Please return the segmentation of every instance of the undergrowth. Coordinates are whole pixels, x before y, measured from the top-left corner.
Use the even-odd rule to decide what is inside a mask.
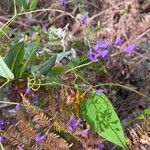
[[[18,149],[21,150],[52,150],[83,149],[87,150],[96,149],[112,149],[137,150],[145,150],[150,148],[149,126],[150,120],[150,109],[147,104],[150,100],[147,83],[145,89],[145,91],[135,86],[149,80],[147,69],[149,61],[147,47],[149,47],[148,41],[149,25],[147,13],[144,15],[138,10],[141,5],[137,0],[126,2],[125,1],[116,3],[112,1],[102,2],[95,1],[84,8],[86,2],[61,0],[53,3],[52,7],[40,8],[41,1],[35,0],[27,0],[23,1],[19,0],[14,0],[10,4],[11,10],[13,7],[13,14],[4,24],[0,25],[1,46],[0,55],[0,91],[1,103],[0,132],[0,145],[2,150]],[[134,99],[141,99],[146,102],[146,106],[133,118],[126,118],[128,123],[126,127],[122,120],[124,111],[126,106],[122,106],[127,97],[129,99],[125,104],[130,106],[130,95]],[[34,14],[39,15],[41,14],[50,19],[48,25],[43,27],[40,25],[33,25],[29,26],[25,23],[23,29],[16,25],[21,20],[26,16],[31,21],[36,21]],[[140,65],[145,67],[143,73],[137,80],[133,78],[137,69]],[[102,10],[95,15],[93,10],[89,15],[85,10],[91,11],[91,7],[96,7],[96,3]],[[122,111],[115,105],[120,100],[119,105]],[[136,101],[136,105],[140,106],[140,101]],[[75,5],[77,9],[72,13]],[[100,15],[102,20],[97,20]],[[7,106],[6,113],[3,109]],[[142,6],[148,3],[144,1]],[[137,20],[133,18],[137,15]],[[133,83],[139,79],[139,82]],[[7,110],[11,110],[14,114],[10,112]],[[145,40],[143,43],[142,38]]]

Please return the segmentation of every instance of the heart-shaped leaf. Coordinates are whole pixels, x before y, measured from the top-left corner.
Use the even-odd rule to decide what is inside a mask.
[[[109,141],[113,143],[122,147],[126,147],[125,141],[124,134],[120,121],[111,103],[105,94],[98,94],[94,93],[89,99],[81,104],[81,113],[83,117],[89,124],[100,136]]]
[[[19,75],[21,68],[23,64],[24,52],[24,43],[22,42],[20,42],[16,44],[10,48],[10,49],[6,54],[4,60],[7,65],[13,73],[15,76],[16,77]]]

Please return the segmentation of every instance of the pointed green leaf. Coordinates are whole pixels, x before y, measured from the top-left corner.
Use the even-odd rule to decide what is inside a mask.
[[[38,69],[41,74],[46,75],[54,65],[57,57],[57,55],[53,56],[48,60],[42,64],[40,65],[39,69]]]
[[[119,119],[111,103],[105,94],[98,94],[94,93],[89,100],[86,101],[81,104],[81,113],[83,117],[89,124],[100,136],[109,141],[113,143],[122,147],[124,147],[126,146],[125,142],[124,133]]]
[[[16,0],[16,4],[18,7],[22,7],[23,5],[23,8],[26,8],[28,4],[28,0]]]
[[[36,43],[32,48],[28,57],[25,61],[22,68],[20,72],[20,77],[22,74],[31,62],[36,54],[36,51],[39,45],[39,43]]]
[[[20,42],[16,44],[10,48],[10,49],[6,54],[4,60],[7,65],[16,77],[17,76],[18,76],[20,72],[20,70],[23,64],[24,52],[24,43],[22,42]]]
[[[39,0],[31,0],[29,6],[30,10],[34,10],[36,8],[38,1]]]
[[[1,76],[8,79],[14,79],[14,75],[13,74],[4,61],[0,55],[0,76]]]

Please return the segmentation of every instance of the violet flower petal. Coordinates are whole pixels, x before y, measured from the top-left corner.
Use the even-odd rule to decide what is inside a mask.
[[[81,134],[87,135],[90,129],[86,129],[82,131]]]
[[[101,40],[97,42],[99,48],[101,48],[105,49],[109,47],[109,42],[106,40]]]
[[[130,44],[124,48],[124,52],[126,53],[130,53],[136,49],[136,44],[132,43],[134,44]]]
[[[4,137],[0,136],[0,142],[1,144],[4,140]]]
[[[116,46],[121,46],[123,41],[122,42],[122,38],[119,36],[117,37],[116,38],[114,44]]]
[[[68,128],[71,130],[75,129],[80,123],[81,121],[80,117],[77,121],[76,121],[73,115],[70,117]]]
[[[104,58],[108,56],[109,52],[108,50],[104,50],[99,53],[99,57]]]
[[[67,0],[60,0],[60,4],[64,7],[66,7],[67,3]]]
[[[91,61],[95,61],[97,58],[97,54],[93,53],[94,52],[90,52],[87,54],[87,58],[91,60]]]
[[[81,120],[80,118],[76,121],[75,126],[75,128],[80,124]]]
[[[0,126],[4,126],[5,124],[5,123],[4,119],[0,119]]]
[[[93,50],[98,51],[99,49],[99,44],[98,43],[93,46]]]
[[[19,103],[17,103],[15,107],[16,110],[20,110],[21,108],[21,104]]]
[[[75,125],[75,119],[73,115],[70,117],[68,128],[71,130],[74,129]]]
[[[46,140],[46,136],[44,135],[41,136],[39,133],[36,137],[36,143],[40,143]]]
[[[87,19],[88,19],[87,15],[82,15],[80,18],[81,25],[82,23],[83,25],[87,23]]]
[[[24,150],[23,146],[18,146],[18,148],[17,146],[18,150]]]
[[[31,91],[31,88],[27,88],[26,91],[25,95],[26,93],[26,95],[30,95]]]
[[[97,89],[96,91],[95,89],[96,94],[101,94],[105,91],[101,89]]]

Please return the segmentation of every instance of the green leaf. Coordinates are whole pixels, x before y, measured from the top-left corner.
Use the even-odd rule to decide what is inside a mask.
[[[69,55],[73,53],[70,51],[65,51],[63,52],[62,52],[58,54],[57,55],[56,63],[60,62],[63,58],[68,56]]]
[[[52,73],[55,75],[59,75],[63,73],[64,72],[64,68],[61,66],[57,66],[52,68]]]
[[[30,9],[30,10],[34,10],[36,8],[38,1],[39,0],[31,0],[29,5]]]
[[[42,64],[40,65],[39,69],[38,69],[41,74],[46,75],[54,65],[57,57],[57,55],[53,56],[48,60]]]
[[[22,74],[30,63],[31,63],[33,59],[36,54],[36,51],[39,45],[39,43],[36,43],[32,48],[29,55],[27,59],[24,63],[22,68],[20,72],[20,76],[22,76]]]
[[[14,75],[13,74],[4,61],[0,55],[0,76],[1,76],[8,79],[14,79]]]
[[[150,115],[150,108],[146,108],[145,110],[144,108],[144,114],[146,115]]]
[[[4,60],[7,65],[16,77],[17,76],[18,76],[20,72],[23,62],[24,54],[24,43],[22,42],[20,42],[16,44],[10,48],[10,49],[6,54]]]
[[[28,4],[29,1],[27,0],[16,0],[16,4],[18,7],[22,7],[23,5],[23,8],[26,8]]]
[[[109,141],[117,145],[122,147],[126,147],[125,141],[124,134],[120,121],[111,103],[105,94],[98,94],[94,93],[88,100],[83,102],[81,105],[81,114],[83,117],[89,124],[100,136]]]

